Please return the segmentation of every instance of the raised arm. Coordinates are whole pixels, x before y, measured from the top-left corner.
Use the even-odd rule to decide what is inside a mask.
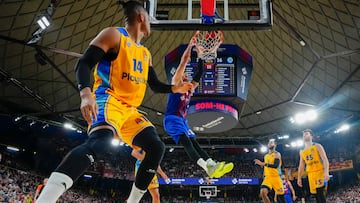
[[[179,66],[178,66],[174,75],[172,78],[172,85],[181,85],[182,81],[183,83],[182,77],[184,73],[186,65],[190,60],[191,54],[191,50],[192,48],[195,44],[195,40],[196,39],[192,38],[182,56]]]

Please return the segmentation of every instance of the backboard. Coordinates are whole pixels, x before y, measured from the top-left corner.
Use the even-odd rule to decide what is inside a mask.
[[[271,29],[273,23],[272,14],[272,5],[271,0],[247,0],[235,1],[238,3],[229,3],[229,0],[187,0],[187,2],[181,3],[167,3],[166,1],[146,0],[145,6],[149,13],[150,17],[151,28],[154,30],[266,30]],[[205,6],[207,10],[209,6],[214,8],[209,12],[213,12],[214,20],[209,23],[209,22],[204,21],[203,14]]]

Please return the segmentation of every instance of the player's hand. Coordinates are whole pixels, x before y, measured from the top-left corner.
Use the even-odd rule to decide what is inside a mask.
[[[276,203],[277,202],[277,198],[274,198],[274,202]]]
[[[194,40],[196,39],[192,38],[189,43],[187,47],[182,56],[181,61],[181,62],[179,63],[184,64],[188,63],[191,59],[191,50],[193,46],[194,46],[196,41]]]
[[[328,181],[330,180],[330,178],[329,174],[325,174],[325,180]]]
[[[192,83],[188,82],[185,82],[180,85],[178,86],[172,86],[172,92],[175,93],[186,93],[190,91],[191,92],[192,92],[194,88]]]
[[[293,200],[294,201],[295,201],[297,197],[296,197],[294,194],[292,198]]]
[[[302,187],[302,181],[303,180],[299,179],[297,181],[298,186],[301,187]]]
[[[256,159],[254,159],[254,163],[261,166],[262,164],[261,165],[262,162],[260,160]]]
[[[91,91],[89,87],[86,87],[80,91],[81,103],[80,109],[83,117],[90,126],[92,123],[92,118],[93,116],[94,120],[97,120],[98,108],[98,106],[93,97]]]

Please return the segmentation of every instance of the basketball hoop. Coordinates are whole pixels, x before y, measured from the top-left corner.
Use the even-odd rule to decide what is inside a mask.
[[[195,32],[194,37],[196,41],[195,45],[198,51],[198,58],[200,58],[204,60],[209,59],[213,59],[217,57],[217,50],[221,44],[224,40],[223,32],[219,31],[199,31],[199,30]]]

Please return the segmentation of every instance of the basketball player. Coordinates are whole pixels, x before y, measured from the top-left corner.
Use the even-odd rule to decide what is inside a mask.
[[[190,128],[186,119],[185,119],[189,105],[193,92],[189,91],[185,93],[170,93],[168,97],[167,105],[164,120],[164,127],[166,132],[172,137],[176,144],[181,143],[189,157],[194,161],[202,168],[203,168],[210,178],[219,178],[232,170],[234,166],[233,163],[224,164],[226,162],[216,162],[202,149],[197,141],[196,141],[194,132]],[[188,75],[184,73],[186,65],[190,60],[191,48],[195,45],[196,39],[193,38],[185,51],[181,61],[185,64],[181,64],[172,78],[172,85],[178,86],[188,82]],[[198,71],[191,82],[195,89],[198,85],[203,72],[203,61],[199,58]]]
[[[45,185],[47,184],[48,178],[45,178],[43,181],[43,183],[38,185],[36,189],[35,195],[34,198],[35,202],[38,196],[39,198],[39,196],[44,188]]]
[[[283,185],[284,191],[284,195],[286,203],[292,203],[296,200],[296,196],[295,191],[290,181],[286,179],[285,175],[283,174],[282,173],[281,177]],[[277,196],[275,193],[274,202],[277,202]]]
[[[313,134],[312,130],[308,129],[303,131],[303,140],[305,146],[303,150],[300,150],[300,158],[298,170],[298,179],[297,184],[301,187],[303,186],[301,179],[304,169],[306,163],[306,169],[308,176],[309,185],[311,194],[315,195],[317,203],[325,203],[326,199],[324,191],[326,184],[329,179],[329,162],[326,154],[324,149],[321,144],[315,143],[312,142]]]
[[[160,199],[159,186],[158,179],[157,175],[155,175],[147,189],[149,191],[152,198],[152,203],[160,203]],[[135,164],[135,176],[137,172],[141,162],[144,158],[145,156],[145,152],[142,151],[144,150],[132,150],[132,151],[131,155],[137,159],[137,160]],[[170,181],[168,177],[159,165],[157,172],[163,178],[166,183],[169,183]]]
[[[270,139],[268,143],[268,147],[269,151],[264,157],[264,162],[261,161],[257,159],[254,160],[255,164],[264,167],[264,179],[261,185],[260,195],[265,203],[270,203],[270,200],[268,196],[268,194],[273,188],[277,198],[278,202],[283,203],[285,203],[284,192],[284,190],[282,182],[280,177],[281,173],[281,165],[282,163],[281,158],[281,154],[275,150],[276,148],[276,143],[274,139]]]
[[[116,134],[126,143],[133,148],[142,148],[146,154],[140,166],[128,200],[129,203],[138,203],[141,199],[147,188],[153,178],[162,159],[165,148],[154,127],[148,119],[137,110],[144,97],[147,83],[154,92],[166,93],[187,92],[192,89],[192,83],[185,83],[180,86],[168,85],[159,81],[152,66],[150,53],[147,48],[140,44],[142,38],[150,35],[149,15],[140,3],[133,1],[128,1],[127,3],[123,3],[126,27],[122,28],[109,27],[103,30],[91,41],[90,45],[78,62],[75,69],[81,100],[81,112],[89,127],[89,138],[86,142],[70,151],[51,175],[46,186],[38,199],[37,203],[55,203],[59,196],[72,186],[73,182],[96,160],[109,154],[111,141]],[[93,93],[90,88],[90,72],[95,65]]]

